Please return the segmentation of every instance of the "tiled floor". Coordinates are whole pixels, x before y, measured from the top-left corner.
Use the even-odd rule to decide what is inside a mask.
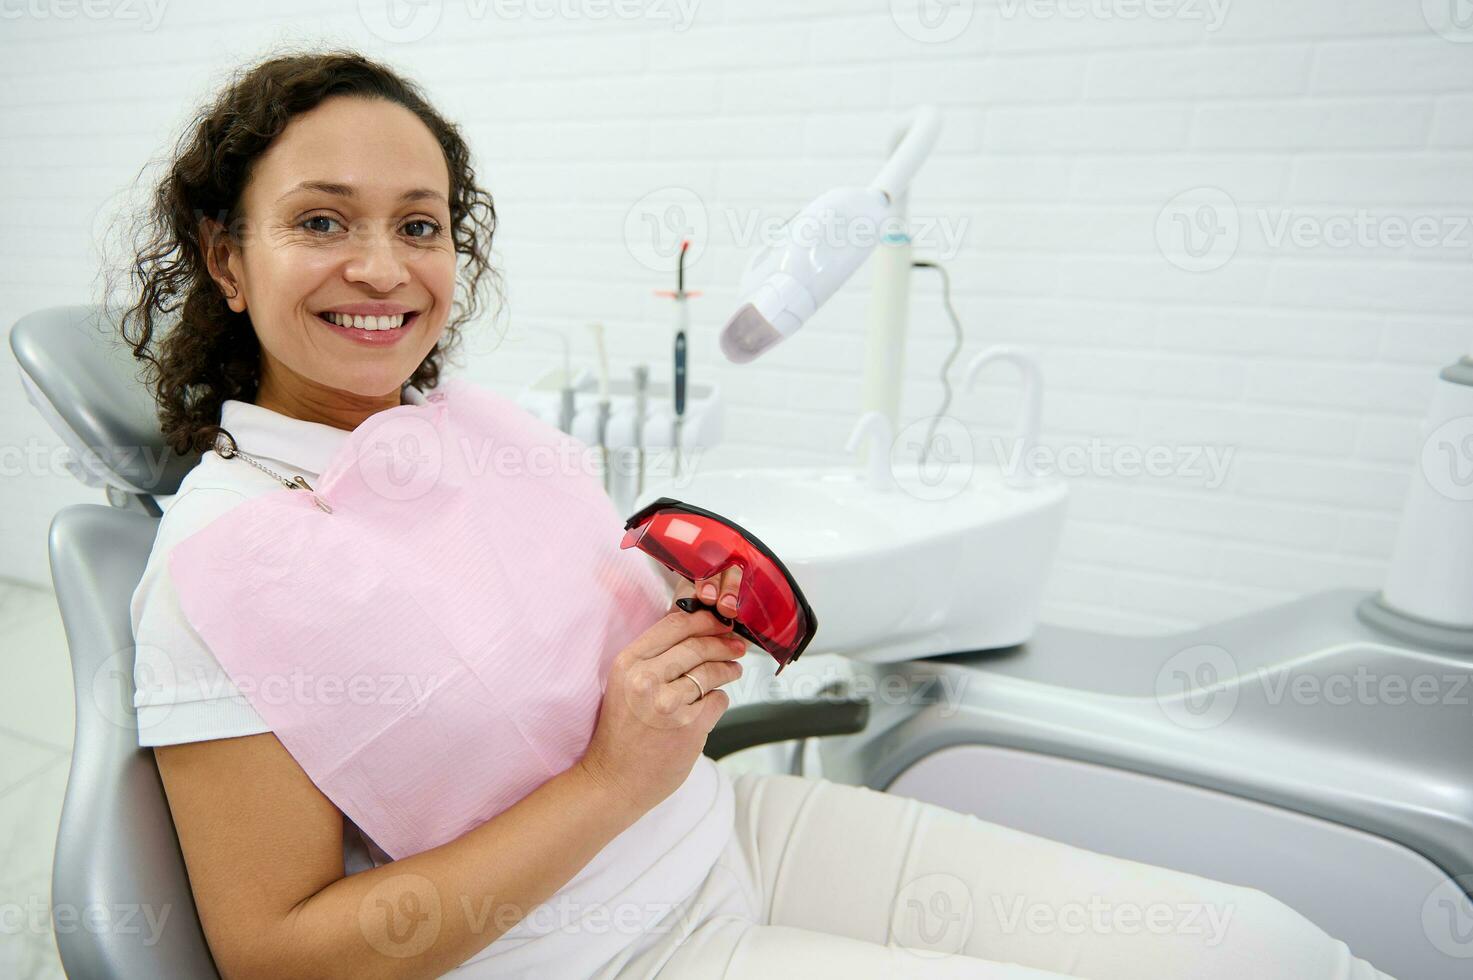
[[[55,947],[50,911],[50,873],[55,837],[67,780],[73,734],[74,708],[69,658],[59,613],[52,592],[0,582],[0,725],[0,976],[22,980],[65,977]]]

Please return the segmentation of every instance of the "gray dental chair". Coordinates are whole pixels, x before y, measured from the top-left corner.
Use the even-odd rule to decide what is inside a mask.
[[[102,980],[200,979],[217,976],[193,903],[186,870],[151,750],[139,748],[133,706],[133,645],[129,604],[152,548],[163,498],[171,496],[198,457],[179,457],[163,445],[150,392],[138,381],[141,366],[120,339],[113,316],[96,306],[71,306],[43,310],[24,317],[13,328],[10,341],[27,395],[72,453],[68,469],[85,482],[104,489],[108,505],[71,505],[56,514],[49,531],[49,552],[53,581],[72,661],[76,712],[74,748],[53,865],[51,909],[76,909],[84,921],[54,922],[60,956],[69,977]],[[760,744],[861,731],[868,717],[868,701],[829,688],[821,701],[740,705],[729,710],[708,740],[706,754],[714,759]],[[112,928],[84,928],[86,909],[107,909]],[[166,918],[153,944],[140,909]]]

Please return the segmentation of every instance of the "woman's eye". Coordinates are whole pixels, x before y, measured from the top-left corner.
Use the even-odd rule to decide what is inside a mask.
[[[301,226],[311,231],[325,233],[330,232],[330,228],[314,225],[314,223],[320,223],[337,224],[336,220],[328,216],[312,216],[302,222]]]
[[[439,225],[434,222],[422,219],[417,219],[408,223],[404,226],[407,231],[418,227],[424,229],[420,234],[410,230],[410,236],[414,238],[431,238],[438,234],[441,230]]]

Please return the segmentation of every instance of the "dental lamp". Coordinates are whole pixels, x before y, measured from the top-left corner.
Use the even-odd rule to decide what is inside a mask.
[[[751,259],[741,282],[739,307],[721,331],[720,346],[728,361],[747,364],[798,330],[873,253],[883,236],[886,249],[901,261],[888,261],[877,279],[870,328],[869,399],[894,419],[899,374],[898,349],[903,334],[910,259],[909,238],[904,229],[905,189],[935,143],[940,130],[940,114],[933,106],[920,106],[899,131],[892,154],[868,187],[836,188],[821,195],[789,219],[783,240],[763,248]],[[876,380],[883,372],[895,375],[895,384]],[[837,230],[838,235],[814,233],[814,229]],[[887,347],[893,356],[882,355]]]

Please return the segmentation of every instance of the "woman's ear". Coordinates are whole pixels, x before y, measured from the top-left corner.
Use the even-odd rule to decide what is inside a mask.
[[[228,231],[222,223],[204,216],[200,221],[200,244],[209,273],[221,290],[227,304],[233,312],[242,313],[246,308],[246,301],[239,283],[231,271],[232,247],[233,243]]]

